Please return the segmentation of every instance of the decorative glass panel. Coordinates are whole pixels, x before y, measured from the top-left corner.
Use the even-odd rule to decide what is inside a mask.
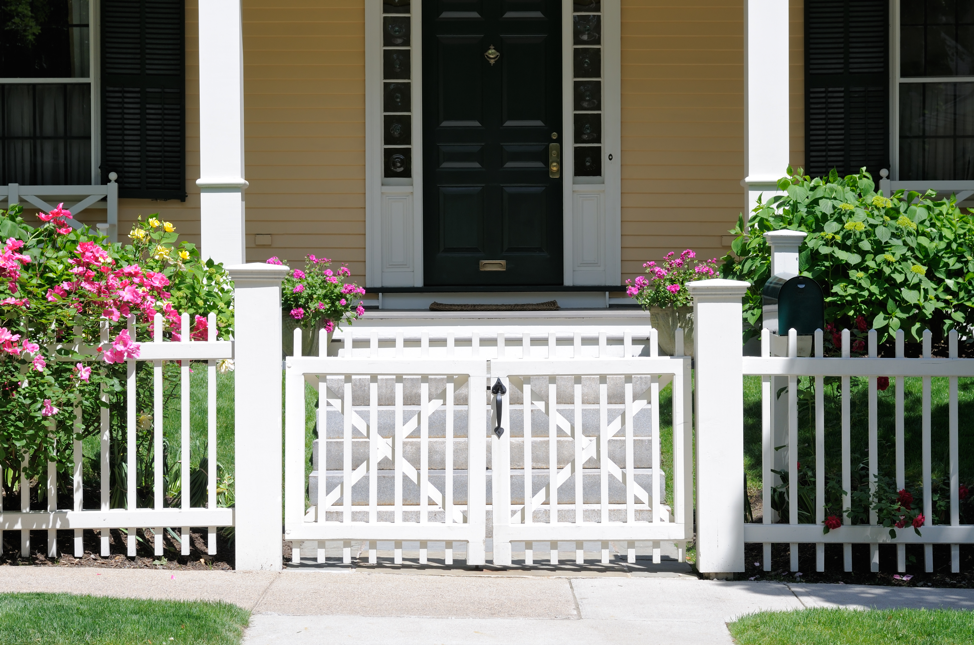
[[[574,44],[595,45],[600,43],[601,29],[601,17],[598,15],[574,15],[573,20]]]
[[[384,112],[409,112],[411,109],[411,84],[407,83],[384,83]]]
[[[601,81],[576,81],[574,84],[575,89],[574,98],[574,109],[577,111],[595,111],[601,109]]]
[[[383,0],[383,12],[387,14],[394,14],[409,13],[410,9],[410,0]]]
[[[383,52],[384,58],[384,78],[389,79],[410,79],[410,50],[386,50]]]
[[[601,143],[601,114],[576,114],[574,126],[575,142],[582,144]]]
[[[974,180],[974,83],[905,83],[900,85],[900,180]]]
[[[384,176],[387,178],[411,178],[411,150],[408,148],[386,148],[384,151],[384,159],[385,167]]]
[[[600,0],[574,0],[573,4],[575,12],[601,12],[601,4]]]
[[[925,3],[914,0],[904,0],[901,7],[901,75],[906,77],[974,75],[974,4],[968,0],[929,0]]]
[[[384,117],[385,145],[409,145],[411,142],[411,117],[407,115],[387,115]]]
[[[383,31],[384,45],[388,47],[406,47],[410,45],[410,18],[406,17],[387,16],[383,20]]]
[[[601,147],[597,146],[584,146],[575,148],[575,176],[584,177],[596,177],[601,176],[602,172],[601,165]]]
[[[601,50],[597,48],[578,48],[574,50],[574,76],[577,78],[599,78],[601,75]]]

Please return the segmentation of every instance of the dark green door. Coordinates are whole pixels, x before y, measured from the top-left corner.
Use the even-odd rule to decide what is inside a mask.
[[[562,178],[550,176],[551,144],[562,145],[561,60],[561,0],[429,0],[423,3],[424,165],[424,210],[425,284],[431,286],[520,285],[561,285],[563,281]]]

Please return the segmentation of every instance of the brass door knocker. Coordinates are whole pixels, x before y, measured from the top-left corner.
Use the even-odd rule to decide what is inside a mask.
[[[484,54],[486,59],[488,60],[492,67],[500,58],[500,53],[495,49],[493,45],[490,45],[490,47],[486,53]]]

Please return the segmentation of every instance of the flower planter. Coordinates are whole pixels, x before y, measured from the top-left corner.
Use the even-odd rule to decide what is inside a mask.
[[[302,331],[302,344],[301,348],[302,356],[319,356],[320,332],[324,326],[325,320],[321,320],[310,330],[301,326],[300,321],[295,320],[286,312],[282,311],[282,342],[283,354],[284,358],[294,355],[294,330],[300,327]],[[330,349],[333,332],[328,332],[327,337],[328,346]]]
[[[660,354],[670,356],[674,355],[676,347],[675,334],[677,328],[682,328],[684,332],[684,356],[694,356],[694,342],[693,307],[651,307],[649,311],[652,326],[657,330]]]

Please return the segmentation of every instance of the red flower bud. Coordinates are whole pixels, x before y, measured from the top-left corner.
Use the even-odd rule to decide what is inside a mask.
[[[877,377],[877,390],[881,391],[885,391],[889,388],[890,382],[889,377]]]
[[[924,515],[921,513],[914,519],[912,524],[914,528],[918,529],[924,525],[925,519]]]
[[[831,530],[835,530],[841,527],[842,523],[840,518],[834,515],[830,515],[825,521],[825,526]]]

